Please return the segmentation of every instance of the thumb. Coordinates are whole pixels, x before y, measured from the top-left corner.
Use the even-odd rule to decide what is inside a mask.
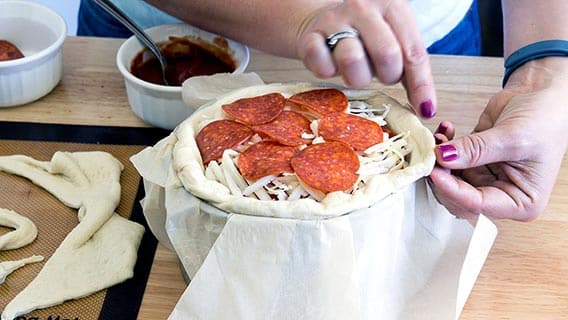
[[[443,167],[451,169],[464,169],[482,166],[487,164],[518,159],[520,150],[523,144],[519,142],[518,138],[513,137],[512,130],[502,127],[494,127],[485,131],[470,134],[447,142],[436,147],[436,155],[438,163]]]

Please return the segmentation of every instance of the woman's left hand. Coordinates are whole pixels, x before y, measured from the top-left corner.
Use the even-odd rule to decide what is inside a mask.
[[[568,144],[568,135],[565,129],[568,122],[568,71],[568,58],[546,58],[527,63],[513,74],[504,89],[493,97],[489,102],[472,134],[454,139],[454,129],[452,123],[442,122],[435,135],[442,143],[436,147],[436,153],[438,165],[429,176],[432,188],[439,201],[447,207],[449,211],[459,217],[470,218],[483,214],[490,217],[529,221],[535,219],[546,207]]]

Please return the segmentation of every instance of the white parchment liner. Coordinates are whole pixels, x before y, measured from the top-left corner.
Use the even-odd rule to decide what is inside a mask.
[[[144,179],[146,196],[142,203],[146,218],[154,235],[164,244],[176,252],[187,274],[192,280],[171,314],[171,319],[457,319],[497,234],[496,226],[482,215],[473,228],[467,220],[457,219],[436,201],[423,178],[369,207],[330,219],[300,220],[242,215],[223,212],[193,196],[184,189],[172,169],[172,137],[166,137],[155,146],[146,149],[131,159]]]

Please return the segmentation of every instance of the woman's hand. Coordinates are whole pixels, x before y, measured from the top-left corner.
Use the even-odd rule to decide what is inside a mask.
[[[308,69],[321,78],[327,78],[340,74],[347,85],[354,88],[361,88],[369,84],[373,76],[383,83],[392,84],[401,80],[407,91],[408,99],[419,115],[428,118],[434,117],[436,110],[436,97],[428,54],[422,43],[420,34],[413,13],[406,0],[348,0],[340,4],[328,6],[314,12],[299,32],[298,41],[298,54]],[[330,50],[326,45],[326,38],[339,31],[353,29],[359,32],[359,38],[346,38],[340,41],[334,49]]]
[[[504,90],[495,95],[489,102],[472,134],[454,140],[454,129],[451,123],[442,122],[435,135],[441,143],[436,149],[438,165],[430,176],[431,185],[439,201],[447,207],[449,211],[459,217],[470,218],[481,213],[494,218],[507,218],[524,221],[533,220],[543,211],[548,201],[568,143],[568,135],[565,129],[568,122],[568,58],[545,58],[528,63],[513,73]]]

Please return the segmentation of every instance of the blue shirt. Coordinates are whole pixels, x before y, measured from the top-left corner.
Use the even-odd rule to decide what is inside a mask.
[[[129,37],[133,34],[113,17],[105,11],[92,0],[81,0],[78,15],[78,24],[77,35],[82,36],[114,37],[123,38]],[[145,29],[158,25],[176,23],[180,23],[180,20],[161,11],[142,0],[112,0],[113,4],[121,10],[141,27]]]
[[[474,0],[469,9],[461,20],[451,31],[428,47],[428,53],[464,55],[481,55],[481,33],[477,8],[477,1]],[[132,33],[100,7],[92,0],[81,0],[78,17],[78,26],[77,35],[84,36],[117,37],[123,38],[130,37]],[[113,3],[135,21],[144,29],[157,25],[182,22],[181,21],[163,12],[141,0],[113,0]]]

